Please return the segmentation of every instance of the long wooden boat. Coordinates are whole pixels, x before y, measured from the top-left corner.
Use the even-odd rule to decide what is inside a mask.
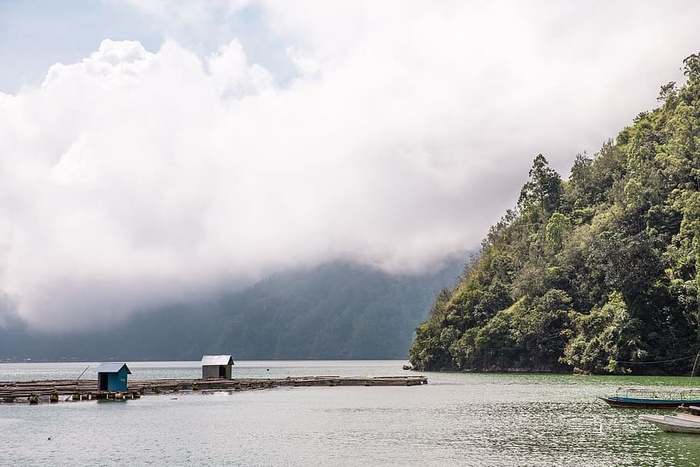
[[[696,404],[700,403],[700,400],[668,399],[636,398],[617,396],[613,396],[609,397],[599,397],[605,402],[614,407],[648,409],[675,409],[684,404],[691,403]]]
[[[692,415],[681,416],[684,414],[673,415],[643,414],[639,416],[641,420],[651,423],[655,425],[662,430],[668,432],[700,434],[700,416]]]
[[[674,388],[670,387],[666,388],[660,387],[656,388],[638,387],[621,387],[617,389],[616,395],[607,397],[599,397],[605,402],[614,407],[652,409],[675,409],[682,405],[700,405],[700,389],[692,388]]]

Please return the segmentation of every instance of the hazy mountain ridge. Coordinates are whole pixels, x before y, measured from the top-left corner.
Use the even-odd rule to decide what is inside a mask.
[[[63,360],[196,360],[206,353],[229,353],[240,359],[404,359],[411,342],[414,329],[427,316],[427,310],[439,289],[446,284],[454,283],[463,268],[464,259],[450,262],[438,272],[417,276],[391,276],[368,268],[342,263],[325,264],[316,268],[275,274],[245,291],[229,294],[201,303],[174,305],[134,315],[124,323],[99,331],[58,335],[46,335],[30,332],[22,322],[13,322],[0,329],[0,358],[6,360],[28,359],[58,361]]]

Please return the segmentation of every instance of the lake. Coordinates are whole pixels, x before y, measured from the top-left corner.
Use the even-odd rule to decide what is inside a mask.
[[[688,386],[688,378],[617,377],[521,374],[428,373],[429,385],[406,387],[292,387],[207,394],[185,392],[147,396],[124,402],[61,402],[57,404],[0,404],[0,465],[46,466],[179,465],[214,466],[516,466],[700,466],[700,436],[664,433],[637,418],[646,411],[610,408],[597,397],[612,394],[619,385],[657,385]],[[234,377],[275,377],[311,375],[376,376],[405,375],[402,361],[291,361],[241,362],[234,365]],[[79,363],[0,363],[0,380],[75,379],[87,368],[82,377],[96,379],[95,364]],[[162,378],[197,378],[202,374],[198,362],[129,362],[130,380]]]

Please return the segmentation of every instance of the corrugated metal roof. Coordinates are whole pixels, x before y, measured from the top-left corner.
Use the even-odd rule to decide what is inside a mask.
[[[201,362],[202,366],[221,365],[227,365],[229,364],[234,365],[233,360],[231,355],[206,355],[202,357]]]
[[[128,374],[132,374],[128,367],[125,363],[105,362],[107,363],[102,363],[97,367],[96,371],[99,373],[118,373],[125,366]]]

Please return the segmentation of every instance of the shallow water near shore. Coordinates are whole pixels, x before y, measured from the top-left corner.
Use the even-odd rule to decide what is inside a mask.
[[[611,408],[598,399],[626,384],[688,386],[688,378],[597,377],[558,375],[423,373],[429,378],[429,385],[405,387],[315,387],[281,388],[208,394],[185,392],[148,396],[124,402],[61,402],[57,404],[0,404],[0,465],[186,465],[307,466],[312,465],[533,466],[700,466],[700,436],[664,433],[639,419],[639,414],[651,412]],[[361,376],[405,375],[402,361],[275,361],[267,362],[235,362],[234,377],[275,377],[315,375]],[[74,379],[87,369],[81,378],[95,378],[94,366],[87,363],[0,363],[0,382],[11,380]],[[132,372],[129,379],[196,378],[200,376],[199,362],[127,362]]]

